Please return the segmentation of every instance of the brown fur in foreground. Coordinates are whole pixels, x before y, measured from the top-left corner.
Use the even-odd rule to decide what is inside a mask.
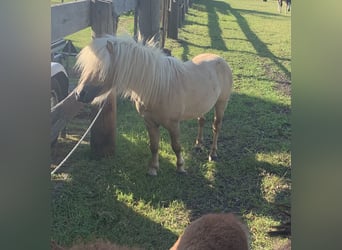
[[[185,230],[170,250],[248,250],[248,234],[244,225],[232,214],[228,213],[229,214],[207,214],[192,222]]]
[[[108,241],[101,240],[97,240],[97,241],[90,243],[82,243],[76,244],[69,248],[65,248],[58,245],[54,242],[51,243],[51,250],[139,250],[139,248],[122,246],[119,246]]]
[[[248,250],[248,235],[247,228],[231,213],[226,214],[207,214],[194,221],[189,225],[171,248],[170,250]],[[51,247],[52,250],[139,250],[139,248],[131,247],[119,246],[108,241],[98,240],[89,244],[82,243],[76,244],[69,248],[65,248],[58,245],[54,242],[52,242]]]

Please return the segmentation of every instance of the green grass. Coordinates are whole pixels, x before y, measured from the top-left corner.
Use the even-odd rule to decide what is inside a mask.
[[[160,170],[156,179],[146,176],[147,166],[150,156],[147,133],[143,121],[128,100],[118,100],[116,155],[98,160],[92,158],[89,146],[89,136],[76,152],[67,162],[59,175],[53,176],[52,223],[52,238],[62,245],[69,245],[78,240],[89,241],[95,238],[104,238],[118,244],[133,245],[148,249],[168,249],[183,231],[187,224],[202,215],[211,212],[237,212],[244,219],[251,233],[251,244],[253,249],[272,249],[286,240],[268,237],[267,232],[280,223],[283,218],[276,208],[277,203],[289,203],[291,190],[291,84],[291,16],[277,13],[276,1],[237,0],[223,1],[200,0],[195,2],[186,17],[185,25],[179,31],[179,41],[167,39],[165,47],[172,49],[172,55],[185,61],[202,52],[214,52],[227,60],[233,69],[234,89],[231,100],[226,111],[222,131],[219,138],[219,162],[213,163],[206,161],[211,139],[211,124],[213,113],[208,113],[205,128],[206,149],[197,155],[192,149],[197,130],[197,121],[186,121],[181,124],[181,142],[188,175],[184,176],[176,174],[175,157],[169,144],[169,137],[165,129],[161,129],[160,158]],[[66,139],[60,138],[51,160],[57,164],[76,142],[90,122],[87,108],[68,125],[68,134]],[[90,41],[90,30],[86,29],[69,37],[79,49]],[[122,21],[121,31],[132,33],[132,16],[125,16]]]

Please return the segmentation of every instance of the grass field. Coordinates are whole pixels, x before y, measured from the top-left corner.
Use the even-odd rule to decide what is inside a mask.
[[[246,0],[213,1],[208,0],[196,0],[187,14],[185,24],[179,31],[179,41],[168,39],[165,46],[172,50],[172,55],[185,61],[200,53],[207,52],[215,53],[227,60],[233,70],[234,86],[233,94],[227,109],[218,143],[219,163],[207,162],[207,155],[212,136],[211,127],[213,112],[208,113],[205,129],[206,150],[196,155],[192,148],[197,131],[197,120],[184,121],[181,125],[181,142],[188,175],[176,175],[175,158],[169,142],[169,137],[165,129],[161,129],[160,158],[160,170],[156,178],[146,176],[147,166],[150,156],[148,137],[142,120],[128,100],[118,100],[116,155],[98,160],[91,156],[88,136],[59,173],[52,177],[52,239],[63,245],[69,245],[78,240],[87,241],[97,238],[104,238],[119,244],[140,246],[145,249],[168,249],[191,221],[208,212],[233,212],[239,214],[246,223],[250,231],[252,249],[273,249],[287,240],[269,237],[267,233],[274,226],[279,225],[284,218],[279,212],[276,204],[290,204],[291,186],[291,14],[278,14],[276,1]],[[58,163],[69,151],[90,123],[88,107],[69,124],[67,137],[59,139],[57,146],[52,151],[52,164]],[[69,37],[79,49],[90,41],[90,30],[86,29]],[[132,32],[132,16],[123,16],[119,24],[120,32]]]

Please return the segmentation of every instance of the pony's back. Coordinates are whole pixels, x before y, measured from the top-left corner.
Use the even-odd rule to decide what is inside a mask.
[[[179,237],[177,241],[170,250],[248,250],[248,235],[245,227],[233,214],[229,213],[230,214],[209,214],[205,215],[191,223],[185,230],[183,234]]]

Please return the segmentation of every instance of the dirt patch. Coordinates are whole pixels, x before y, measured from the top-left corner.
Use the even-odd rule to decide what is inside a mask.
[[[282,93],[287,96],[291,96],[291,81],[275,81],[278,83],[275,87],[276,90]]]
[[[263,64],[265,71],[266,76],[271,80],[277,83],[275,87],[276,90],[287,96],[291,96],[291,76],[288,77],[285,73],[280,71],[276,71],[274,67],[271,65],[265,62]]]

